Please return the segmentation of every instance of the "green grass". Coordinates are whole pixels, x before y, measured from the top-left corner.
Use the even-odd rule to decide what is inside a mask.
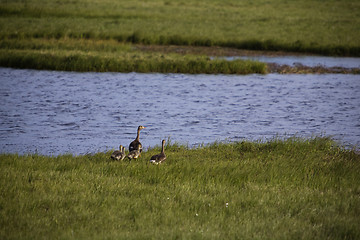
[[[237,61],[233,63],[217,60],[211,60],[205,56],[184,55],[161,53],[147,53],[140,50],[135,50],[131,44],[205,46],[257,50],[313,53],[323,55],[346,56],[360,56],[360,2],[355,0],[337,1],[326,1],[250,0],[242,1],[228,0],[224,1],[214,0],[201,1],[195,0],[186,1],[180,0],[169,1],[157,0],[148,1],[138,0],[131,1],[89,0],[63,1],[47,0],[0,0],[0,66],[10,67],[76,71],[159,72],[246,74],[251,73],[267,73],[266,65],[253,62]]]
[[[177,144],[168,144],[165,150],[168,157],[167,162],[158,166],[148,164],[149,157],[160,152],[160,147],[151,148],[144,152],[139,160],[130,162],[114,162],[109,160],[111,152],[80,156],[65,155],[53,156],[6,154],[0,155],[0,239],[7,239],[360,239],[360,209],[360,156],[352,150],[345,149],[326,138],[301,139],[292,138],[285,140],[276,139],[266,142],[216,143],[191,149]]]
[[[334,0],[324,1],[305,0],[301,1],[275,0],[247,0],[243,1],[227,0],[209,0],[205,1],[191,0],[187,1],[179,0],[167,1],[159,0],[145,1],[139,0],[129,1],[119,0],[115,1],[93,0],[62,1],[46,0],[15,0],[11,1],[4,0],[0,2],[0,39],[47,38],[64,38],[111,39],[135,43],[210,46],[222,46],[260,50],[277,50],[311,52],[328,55],[345,55],[360,56],[360,13],[360,2],[355,0],[338,1]]]
[[[67,39],[61,40],[46,40],[32,39],[30,40],[5,40],[0,43],[0,66],[6,67],[39,69],[60,70],[72,71],[121,72],[139,72],[184,73],[233,74],[266,73],[267,69],[266,64],[260,62],[239,60],[233,61],[229,61],[222,59],[211,59],[207,56],[185,55],[176,54],[148,53],[133,49],[132,45],[119,43],[115,41],[108,40],[104,41],[80,40]]]

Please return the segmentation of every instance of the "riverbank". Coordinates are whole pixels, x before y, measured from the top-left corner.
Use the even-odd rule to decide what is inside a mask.
[[[334,67],[330,67],[318,66],[312,67],[306,66],[299,64],[295,66],[283,65],[278,64],[274,63],[267,63],[267,68],[269,73],[291,74],[360,74],[360,68],[354,68]]]
[[[138,0],[130,1],[120,0],[112,3],[90,0],[78,1],[35,1],[8,2],[0,3],[0,66],[6,67],[77,71],[96,71],[137,72],[234,74],[267,73],[358,73],[360,69],[332,69],[279,66],[254,62],[214,60],[206,57],[225,56],[231,51],[240,56],[254,51],[263,54],[310,54],[316,54],[324,56],[345,56],[360,57],[360,48],[358,40],[360,36],[358,11],[360,3],[355,0],[326,3],[309,1],[291,2],[285,0],[225,2],[211,1],[204,3],[196,1],[156,1],[146,2]]]
[[[195,238],[218,239],[222,238],[263,239],[359,239],[360,191],[359,187],[360,155],[351,150],[346,150],[327,138],[301,139],[292,138],[285,140],[273,140],[265,143],[257,142],[215,143],[193,149],[172,143],[166,145],[167,161],[161,165],[151,165],[148,161],[153,154],[159,153],[160,146],[145,150],[139,160],[130,162],[115,162],[110,160],[111,151],[87,155],[62,155],[54,157],[32,155],[0,154],[0,186],[2,194],[1,201],[0,235],[2,239],[37,239],[41,238],[62,239],[97,238],[105,239],[142,239],[146,238],[167,239],[188,239]]]
[[[91,72],[135,72],[146,73],[150,72],[167,73],[185,73],[198,74],[202,73],[211,74],[254,74],[279,73],[283,74],[290,73],[327,73],[360,74],[360,68],[329,67],[321,66],[310,67],[299,64],[295,66],[283,65],[275,63],[262,63],[257,61],[236,59],[229,61],[222,57],[255,56],[304,56],[304,54],[291,52],[275,51],[254,51],[220,47],[182,46],[175,46],[132,44],[120,43],[113,40],[87,40],[65,39],[23,39],[21,40],[4,40],[0,42],[0,66],[5,67],[30,69],[47,70]]]
[[[227,47],[237,49],[310,53],[331,56],[360,56],[360,49],[359,42],[360,36],[358,11],[360,3],[354,0],[323,3],[306,0],[301,2],[291,2],[284,0],[276,0],[264,1],[260,0],[235,2],[230,0],[221,3],[214,1],[199,2],[194,0],[185,1],[166,1],[158,0],[146,2],[138,0],[130,1],[120,0],[111,3],[91,0],[59,2],[53,1],[35,0],[31,1],[6,1],[0,4],[0,40],[18,40],[35,38],[40,39],[67,39],[112,40],[124,43],[153,45],[204,46]]]
[[[196,55],[205,55],[211,57],[249,57],[256,57],[260,56],[275,57],[300,56],[319,56],[311,53],[288,52],[282,51],[259,51],[219,47],[183,46],[176,46],[172,45],[168,46],[158,45],[142,45],[136,44],[133,48],[146,52],[158,52],[162,53],[167,54],[175,53],[185,55],[189,54]],[[296,64],[296,66],[292,66],[284,64],[271,63],[267,63],[267,68],[266,73],[295,74],[293,73],[304,74],[323,74],[327,73],[344,74],[360,74],[360,68],[347,68],[338,66],[332,67],[320,66],[322,65],[314,66],[307,66],[299,64]]]
[[[266,73],[266,64],[254,61],[244,60],[228,61],[224,59],[213,59],[204,55],[169,53],[165,53],[157,51],[144,51],[135,47],[131,44],[122,43],[112,40],[88,40],[66,39],[25,39],[21,40],[5,40],[0,43],[0,66],[4,67],[46,70],[72,71],[89,72],[132,72],[147,73],[151,72],[164,73],[185,73],[196,74],[200,73],[213,74],[243,74],[258,73],[262,74]]]

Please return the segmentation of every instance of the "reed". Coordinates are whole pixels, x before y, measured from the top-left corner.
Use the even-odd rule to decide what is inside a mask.
[[[136,72],[145,73],[149,72],[170,73],[185,73],[196,74],[200,73],[213,74],[240,74],[259,73],[264,74],[267,70],[266,64],[261,62],[239,60],[233,61],[229,61],[218,59],[211,59],[205,56],[201,56],[172,54],[164,55],[160,53],[144,53],[137,51],[128,51],[108,52],[98,51],[60,50],[34,50],[30,49],[24,50],[0,50],[0,66],[6,67],[57,70],[74,71],[117,72]]]
[[[168,160],[160,166],[149,164],[150,157],[160,151],[160,146],[148,149],[144,152],[139,160],[130,162],[115,162],[110,160],[111,151],[80,156],[66,155],[53,156],[6,154],[0,155],[0,216],[0,239],[7,239],[146,239],[285,239],[358,239],[360,235],[359,225],[360,201],[359,175],[360,165],[360,155],[353,150],[346,150],[326,137],[307,139],[291,138],[282,140],[277,138],[267,142],[254,142],[218,143],[192,148],[174,143],[167,143],[165,150]]]

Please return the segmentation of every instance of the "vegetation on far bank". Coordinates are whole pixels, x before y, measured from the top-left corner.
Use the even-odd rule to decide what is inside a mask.
[[[302,1],[272,0],[240,1],[228,0],[222,1],[214,0],[200,1],[196,0],[184,1],[180,0],[168,1],[159,0],[149,1],[136,0],[132,1],[119,0],[115,1],[92,0],[70,1],[59,1],[37,0],[29,1],[16,0],[12,1],[0,1],[0,39],[48,38],[103,39],[112,39],[122,42],[149,44],[205,46],[217,46],[257,50],[279,50],[297,52],[309,52],[326,55],[360,56],[360,31],[358,27],[360,23],[360,2],[355,0],[343,1],[316,1],[308,0]]]
[[[134,48],[129,44],[119,43],[115,41],[107,40],[96,41],[92,40],[77,40],[71,39],[55,40],[29,39],[27,40],[5,40],[0,43],[0,66],[6,67],[40,69],[74,71],[119,72],[139,72],[180,73],[235,74],[241,74],[258,73],[263,74],[267,72],[266,64],[254,61],[247,61],[241,60],[231,61],[227,61],[223,59],[212,59],[207,56],[201,55],[184,55],[175,53],[165,54],[158,52],[148,52],[140,51]]]
[[[218,74],[246,74],[257,73],[261,74],[272,73],[327,73],[360,74],[360,68],[327,67],[321,66],[310,67],[301,65],[292,66],[241,60],[231,61],[220,58],[224,56],[240,56],[263,55],[277,56],[286,55],[286,52],[238,50],[229,48],[215,47],[189,47],[183,46],[137,45],[122,43],[112,40],[98,40],[50,39],[46,40],[40,39],[27,39],[25,40],[5,40],[0,43],[0,66],[4,67],[75,71],[90,71],[103,72],[107,71],[118,72],[148,72],[171,73],[191,73],[195,74],[199,73]]]
[[[159,153],[160,146],[145,150],[139,160],[118,162],[109,160],[111,152],[75,156],[71,155],[52,156],[7,154],[0,154],[0,239],[194,239],[360,239],[360,174],[360,155],[353,150],[347,150],[327,138],[309,139],[292,138],[284,140],[275,139],[268,142],[254,142],[216,143],[192,149],[178,144],[166,144],[167,161],[160,165],[151,165],[149,161],[151,155]]]
[[[140,49],[134,49],[136,57],[124,50],[123,46],[133,44],[170,46],[168,45],[201,47],[205,46],[268,51],[296,52],[338,56],[360,56],[360,15],[360,2],[352,0],[346,1],[300,1],[272,0],[240,1],[228,0],[224,1],[212,0],[205,1],[191,0],[185,2],[181,0],[169,1],[158,0],[150,1],[126,1],[122,0],[114,1],[86,0],[76,1],[28,0],[0,1],[0,50],[2,55],[0,66],[83,71],[141,71],[208,73],[266,73],[266,67],[257,63],[242,62],[228,63],[211,60],[205,57],[187,56],[153,52],[147,53]],[[69,51],[69,45],[76,47],[75,52]],[[100,41],[104,49],[97,49]],[[63,43],[60,47],[56,40]],[[47,64],[49,58],[54,60]],[[67,66],[72,64],[77,66]]]

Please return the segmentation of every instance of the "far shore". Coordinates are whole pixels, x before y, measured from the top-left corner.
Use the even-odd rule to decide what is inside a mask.
[[[146,52],[174,53],[186,55],[187,54],[199,55],[203,55],[215,57],[225,57],[248,56],[266,56],[271,57],[294,56],[321,56],[312,53],[290,52],[280,51],[276,51],[246,50],[233,48],[219,47],[214,46],[210,47],[198,46],[188,46],[166,45],[134,45],[134,49]],[[322,66],[318,66],[312,67],[299,64],[295,66],[283,65],[278,64],[274,63],[267,63],[267,69],[268,73],[293,74],[323,74],[327,73],[330,74],[332,73],[337,74],[360,74],[360,68],[329,67]]]

